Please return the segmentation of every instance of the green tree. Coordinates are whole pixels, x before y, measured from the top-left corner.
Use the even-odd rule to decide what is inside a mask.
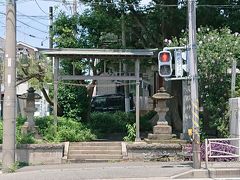
[[[122,33],[121,24],[123,19],[126,26],[125,30],[126,38],[126,48],[161,48],[167,44],[164,44],[164,39],[170,39],[173,37],[181,37],[181,31],[186,29],[187,25],[187,2],[178,0],[152,0],[149,6],[140,6],[141,0],[104,1],[96,0],[81,0],[88,8],[81,14],[75,14],[74,16],[70,16],[63,12],[59,13],[53,26],[53,31],[55,46],[58,47],[85,48],[121,48],[122,44],[121,33]],[[238,12],[238,6],[240,2],[236,0],[214,0],[210,1],[204,0],[197,0],[197,19],[198,27],[207,25],[212,28],[215,29],[219,27],[229,26],[231,29],[236,30],[240,21],[237,16]],[[87,73],[86,69],[91,69],[94,75],[97,75],[101,73],[103,69],[103,65],[102,61],[96,65],[96,59],[74,59],[74,63],[68,60],[62,61],[63,73],[69,74],[73,72],[73,63],[74,65],[76,74],[83,74]],[[88,97],[91,97],[93,86],[89,86],[88,91]],[[83,81],[78,81],[77,84],[87,84]],[[125,18],[121,18],[123,14]],[[91,84],[95,84],[94,80]]]
[[[197,36],[197,40],[198,44],[197,47],[198,63],[199,85],[199,89],[200,105],[204,108],[203,124],[208,125],[212,128],[216,129],[219,136],[227,136],[228,134],[229,119],[228,114],[228,99],[230,98],[231,80],[231,75],[226,72],[231,66],[233,59],[238,59],[240,54],[239,44],[240,42],[240,37],[238,33],[232,33],[229,28],[225,28],[212,30],[209,28],[202,28],[198,28]],[[187,45],[186,34],[182,38],[178,39],[176,37],[173,41],[175,45]],[[239,76],[237,79],[237,84],[239,89],[240,82]]]

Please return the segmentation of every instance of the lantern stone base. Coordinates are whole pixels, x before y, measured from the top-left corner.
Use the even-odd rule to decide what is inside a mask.
[[[35,138],[38,139],[42,138],[41,137],[38,132],[37,130],[38,126],[29,126],[29,123],[27,122],[25,122],[21,129],[21,133],[25,135],[27,135],[29,133],[33,133]]]
[[[154,126],[153,129],[153,134],[172,134],[172,127],[166,124],[158,124]]]
[[[171,141],[173,144],[172,139],[173,141],[175,137],[176,139],[176,135],[174,134],[172,134],[172,127],[167,124],[167,122],[158,122],[158,124],[153,127],[153,133],[149,133],[148,135],[148,139],[145,140],[149,143],[153,142],[152,143],[156,142],[165,143],[170,143],[167,141]]]
[[[150,134],[152,133],[148,134],[148,139],[157,140],[169,140],[173,138],[176,138],[176,135],[174,134]]]
[[[164,140],[154,139],[144,139],[145,142],[149,144],[155,143],[164,145],[165,144],[187,144],[187,141],[186,140],[182,140],[173,138],[171,139]]]

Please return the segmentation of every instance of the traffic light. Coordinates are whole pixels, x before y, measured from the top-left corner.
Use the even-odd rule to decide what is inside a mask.
[[[158,55],[158,67],[159,75],[162,77],[170,77],[172,74],[172,56],[170,51],[160,51]]]

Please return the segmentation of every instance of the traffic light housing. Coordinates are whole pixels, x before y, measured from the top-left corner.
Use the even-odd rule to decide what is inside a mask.
[[[170,51],[160,51],[158,55],[158,67],[159,75],[162,77],[170,77],[172,74],[172,56]]]

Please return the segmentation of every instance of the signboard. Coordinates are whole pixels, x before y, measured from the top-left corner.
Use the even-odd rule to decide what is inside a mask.
[[[183,75],[183,64],[182,55],[182,51],[180,50],[176,50],[174,51],[175,63],[175,76],[178,77],[182,77]]]

